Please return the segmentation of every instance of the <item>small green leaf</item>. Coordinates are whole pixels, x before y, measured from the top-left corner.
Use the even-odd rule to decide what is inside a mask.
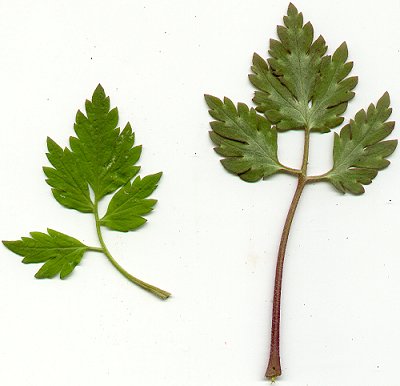
[[[157,187],[157,185],[162,175],[162,172],[147,176],[142,179],[138,177],[131,183],[127,184],[123,187],[112,197],[105,215],[100,221],[101,225],[104,225],[111,229],[124,232],[137,229],[144,224],[147,220],[142,217],[152,211],[157,200],[151,199],[147,199]]]
[[[134,137],[131,126],[127,124],[122,132],[117,128],[118,120],[118,112],[116,108],[110,110],[110,101],[100,84],[93,93],[92,101],[87,100],[85,105],[87,116],[78,111],[74,128],[78,138],[70,137],[70,146],[79,164],[80,169],[94,192],[96,199],[99,200],[106,195],[113,192],[125,184],[137,174],[140,168],[134,165],[138,160],[141,154],[141,147],[133,147]]]
[[[52,192],[56,200],[62,205],[68,208],[77,210],[86,213],[93,212],[93,204],[90,197],[88,184],[83,175],[76,159],[76,155],[67,148],[63,149],[59,146],[49,137],[47,140],[48,151],[47,156],[54,168],[44,166],[43,171],[47,177],[46,182],[53,188]]]
[[[30,232],[31,237],[24,237],[20,240],[14,241],[3,241],[3,243],[8,249],[17,254],[25,258],[21,261],[25,264],[46,262],[34,276],[39,279],[46,278],[51,278],[59,274],[61,279],[67,277],[80,262],[84,254],[88,249],[88,247],[75,238],[69,236],[48,228],[48,234],[37,232]]]
[[[317,128],[321,131],[329,131],[329,129],[334,128],[341,124],[344,119],[341,115],[346,111],[348,103],[355,95],[353,91],[358,81],[357,77],[347,77],[353,67],[353,62],[346,62],[348,55],[347,45],[344,42],[335,52],[332,56],[323,56],[320,68],[320,75],[317,81],[312,98],[312,104],[309,113],[310,117],[311,127]]]
[[[391,114],[389,94],[385,93],[375,107],[372,103],[366,111],[361,110],[356,114],[355,119],[350,121],[350,123],[343,127],[339,135],[335,133],[334,147],[333,152],[334,165],[331,171],[327,173],[326,178],[329,181],[340,191],[344,193],[349,192],[355,194],[360,194],[364,193],[364,189],[362,185],[370,184],[380,170],[388,166],[390,162],[386,158],[393,153],[397,145],[397,140],[382,141],[391,133],[394,127],[394,122],[386,122]]]
[[[163,300],[169,297],[170,293],[137,278],[121,267],[110,253],[102,236],[101,226],[105,225],[112,229],[126,232],[138,228],[147,221],[141,216],[150,213],[157,201],[146,198],[154,191],[161,176],[161,173],[143,178],[138,177],[132,184],[131,179],[139,173],[140,167],[135,165],[141,154],[142,146],[134,146],[134,134],[129,122],[121,132],[118,126],[118,109],[110,109],[110,101],[101,85],[98,85],[93,94],[91,101],[87,100],[85,104],[86,115],[78,111],[74,128],[77,137],[70,137],[70,148],[63,149],[49,137],[47,141],[48,150],[47,157],[52,166],[43,168],[47,183],[51,186],[54,197],[63,206],[86,213],[93,213],[96,230],[100,246],[86,246],[74,238],[49,229],[47,234],[32,231],[31,237],[16,241],[3,241],[4,245],[13,252],[24,256],[23,263],[45,263],[36,274],[36,278],[49,278],[59,274],[62,279],[70,275],[87,250],[102,253],[126,279]],[[120,189],[112,198],[106,215],[100,220],[99,203],[104,196]]]
[[[210,133],[211,140],[218,146],[215,149],[218,154],[225,158],[221,161],[223,165],[228,171],[238,175],[243,180],[250,182],[254,182],[278,172],[284,168],[279,162],[277,156],[277,135],[276,131],[264,117],[256,113],[255,109],[249,109],[244,103],[238,103],[237,109],[229,98],[224,98],[224,101],[206,94],[205,98],[207,103],[210,108],[209,113],[216,120],[210,123],[212,130]]]

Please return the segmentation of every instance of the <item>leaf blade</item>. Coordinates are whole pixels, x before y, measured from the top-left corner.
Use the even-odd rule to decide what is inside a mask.
[[[151,212],[158,200],[151,199],[147,199],[155,190],[162,175],[161,172],[142,178],[138,176],[132,183],[128,183],[114,194],[110,202],[106,213],[100,221],[100,224],[106,226],[110,229],[125,232],[135,230],[145,224],[147,220],[142,216]]]
[[[265,118],[260,115],[253,109],[249,109],[245,104],[239,103],[237,107],[226,97],[223,101],[211,95],[205,95],[205,99],[210,109],[209,113],[215,120],[210,123],[212,130],[210,133],[211,140],[217,145],[215,149],[217,153],[223,156],[222,165],[230,172],[236,174],[243,180],[249,182],[254,182],[267,177],[284,169],[284,167],[279,163],[277,155],[277,135],[276,131]]]
[[[307,128],[314,131],[324,131],[314,125],[314,122],[310,120],[310,104],[317,80],[322,59],[327,49],[324,39],[320,35],[314,42],[314,31],[311,23],[303,24],[303,16],[291,3],[288,8],[287,16],[284,17],[284,26],[277,26],[278,40],[271,39],[269,52],[270,56],[267,62],[255,53],[253,59],[252,74],[248,76],[252,84],[258,89],[253,100],[257,107],[257,111],[262,112],[280,130],[302,129]]]
[[[344,193],[360,194],[364,193],[364,189],[362,185],[370,184],[380,170],[388,166],[390,162],[386,158],[392,154],[397,146],[397,140],[391,140],[383,141],[393,130],[394,126],[394,122],[386,122],[391,113],[389,93],[385,93],[379,100],[376,105],[371,104],[367,111],[361,110],[357,113],[354,119],[348,124],[342,128],[340,135],[335,134],[333,153],[334,164],[332,170],[326,174],[325,179],[332,183],[338,190]]]
[[[126,183],[138,173],[140,168],[135,165],[141,155],[141,147],[134,147],[135,138],[130,123],[126,125],[122,132],[117,126],[118,122],[118,112],[116,108],[110,110],[110,99],[106,95],[100,83],[95,90],[91,100],[87,100],[85,104],[86,115],[78,111],[74,128],[77,137],[70,137],[70,146],[79,161],[81,170],[84,174],[87,181],[93,190],[97,200],[113,192]]]
[[[37,279],[47,278],[51,278],[59,274],[61,279],[66,278],[80,262],[84,254],[89,248],[78,240],[72,237],[48,228],[48,233],[36,232],[31,232],[30,237],[22,237],[21,240],[9,241],[3,241],[4,246],[15,253],[25,258],[21,261],[26,264],[37,263],[44,263],[35,276]]]
[[[62,205],[68,208],[77,210],[84,213],[89,213],[93,212],[93,204],[91,200],[88,185],[79,167],[75,154],[66,148],[64,150],[48,136],[47,141],[48,152],[47,157],[53,168],[44,166],[43,170],[47,178],[45,182],[52,187],[52,192],[55,199]]]
[[[321,131],[327,131],[338,126],[343,122],[344,118],[341,116],[347,108],[348,103],[355,95],[353,91],[358,82],[358,77],[347,77],[353,66],[353,62],[347,62],[348,54],[347,44],[343,42],[332,56],[323,56],[319,72],[319,77],[316,83],[312,98],[312,105],[310,109],[310,115],[311,127],[317,128]]]

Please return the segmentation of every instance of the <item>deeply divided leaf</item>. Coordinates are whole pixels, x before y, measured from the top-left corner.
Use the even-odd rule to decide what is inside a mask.
[[[136,229],[146,222],[143,216],[149,213],[156,204],[156,200],[146,198],[154,191],[161,176],[160,173],[142,178],[138,177],[131,183],[141,167],[135,165],[141,154],[141,146],[134,146],[134,135],[128,122],[122,131],[118,127],[118,112],[116,108],[110,109],[110,101],[100,84],[94,91],[91,101],[87,100],[85,104],[86,115],[79,110],[76,116],[76,122],[74,126],[76,137],[70,137],[70,148],[62,148],[50,138],[47,139],[47,157],[51,165],[43,168],[47,183],[51,186],[54,197],[63,206],[86,213],[93,213],[100,247],[88,247],[76,239],[56,231],[49,229],[47,234],[33,231],[30,237],[24,237],[20,240],[3,242],[6,247],[15,253],[24,256],[23,263],[44,263],[35,276],[39,278],[51,278],[58,274],[63,278],[67,277],[81,260],[84,253],[89,250],[104,253],[114,266],[129,280],[163,299],[169,298],[169,293],[142,281],[129,274],[117,264],[105,245],[101,232],[101,226],[104,225],[112,229],[125,232]],[[99,201],[106,195],[117,191],[110,202],[106,215],[100,221]]]
[[[386,122],[391,114],[389,94],[385,93],[376,105],[371,104],[367,110],[360,110],[356,115],[354,119],[341,130],[340,135],[335,134],[333,154],[334,164],[332,170],[326,175],[326,179],[332,183],[339,191],[360,194],[364,193],[363,185],[369,184],[376,175],[378,171],[388,166],[390,162],[386,158],[393,153],[397,145],[397,140],[382,141],[391,133],[394,127],[394,122]]]
[[[3,243],[8,249],[17,254],[25,258],[21,261],[26,264],[35,263],[45,263],[36,274],[35,277],[40,279],[45,278],[51,278],[59,274],[62,280],[69,275],[80,262],[84,254],[88,249],[88,247],[75,238],[69,236],[48,228],[48,234],[39,232],[30,232],[31,237],[24,237],[20,240],[14,241],[3,241]]]
[[[90,197],[89,188],[88,184],[81,170],[76,154],[72,152],[67,148],[63,149],[55,143],[52,139],[48,138],[47,142],[48,150],[47,157],[54,168],[48,167],[42,168],[47,177],[46,182],[53,188],[52,191],[55,198],[60,204],[68,208],[75,209],[84,213],[93,212],[93,204]]]
[[[283,229],[277,257],[272,312],[270,355],[265,375],[273,382],[282,373],[280,358],[280,328],[282,277],[287,244],[292,222],[306,184],[327,181],[331,183],[340,191],[360,194],[364,192],[364,185],[369,184],[379,171],[389,165],[387,158],[393,153],[397,145],[397,140],[385,140],[394,129],[394,122],[387,122],[391,113],[389,96],[386,92],[376,105],[371,104],[367,111],[361,110],[338,134],[334,133],[333,166],[329,172],[318,175],[308,175],[308,167],[312,132],[325,133],[341,125],[349,101],[355,96],[353,91],[358,81],[357,77],[349,77],[353,64],[348,58],[347,43],[342,43],[332,55],[326,55],[327,47],[321,35],[315,40],[312,24],[303,22],[303,17],[291,3],[282,25],[277,28],[278,40],[271,39],[268,60],[254,53],[252,71],[248,78],[257,90],[253,99],[257,109],[252,109],[241,103],[236,106],[227,97],[222,100],[206,95],[210,115],[215,119],[211,124],[211,140],[216,144],[215,151],[223,157],[222,164],[229,171],[240,176],[244,181],[256,181],[278,172],[284,172],[296,177],[298,181]],[[277,150],[277,133],[294,129],[304,130],[303,156],[300,167],[296,169],[285,166],[278,161]]]
[[[353,91],[358,82],[358,77],[347,77],[353,66],[353,62],[346,62],[348,57],[347,43],[343,43],[334,53],[332,56],[324,56],[321,62],[318,79],[312,97],[312,102],[309,112],[311,127],[323,131],[327,131],[340,125],[344,119],[341,115],[346,111],[348,103],[355,95]]]
[[[106,195],[115,191],[133,178],[138,172],[140,167],[135,165],[141,155],[141,146],[134,147],[134,135],[129,122],[122,131],[117,127],[118,121],[118,112],[116,108],[110,109],[110,101],[100,84],[95,90],[91,101],[87,100],[85,105],[86,115],[78,111],[74,127],[77,137],[70,137],[71,151],[67,148],[63,150],[52,140],[48,140],[48,158],[54,168],[44,167],[48,182],[53,188],[53,196],[64,206],[84,212],[93,212],[93,205],[88,192],[88,185],[92,189],[97,201]]]
[[[255,109],[249,109],[244,103],[239,103],[237,107],[226,97],[224,101],[212,96],[206,95],[205,99],[210,108],[209,113],[216,120],[210,123],[212,130],[210,134],[212,140],[217,146],[215,149],[217,153],[225,158],[221,161],[223,165],[228,171],[238,175],[242,179],[249,182],[253,182],[269,176],[283,169],[277,158],[277,135],[276,131],[264,117],[256,113]]]
[[[260,55],[254,54],[252,70],[253,74],[249,75],[249,79],[258,90],[253,100],[257,106],[257,110],[263,113],[279,130],[302,129],[306,128],[313,131],[326,132],[340,124],[344,120],[341,116],[347,108],[347,102],[355,95],[351,90],[357,85],[357,77],[347,78],[352,68],[352,63],[347,61],[347,47],[345,43],[336,50],[332,57],[325,55],[327,47],[321,35],[314,41],[314,30],[310,23],[303,24],[303,17],[291,3],[287,15],[284,19],[284,26],[278,26],[277,31],[279,40],[270,39],[270,59],[264,60]]]
[[[136,229],[143,225],[147,220],[142,216],[147,214],[152,211],[157,201],[154,199],[146,199],[154,192],[161,177],[162,173],[156,174],[147,176],[143,178],[136,177],[134,181],[125,185],[114,195],[109,204],[106,214],[101,220],[101,225],[104,225],[111,229],[125,232]]]

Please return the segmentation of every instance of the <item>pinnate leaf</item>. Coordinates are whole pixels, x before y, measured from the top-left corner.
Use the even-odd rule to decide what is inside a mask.
[[[371,104],[367,111],[361,110],[357,113],[354,119],[341,130],[340,135],[335,134],[333,154],[334,164],[332,170],[326,174],[326,180],[332,183],[340,192],[347,192],[355,194],[360,194],[364,193],[364,185],[371,183],[373,178],[377,175],[378,171],[388,166],[391,163],[385,158],[393,153],[397,145],[397,140],[391,140],[383,141],[392,131],[394,127],[394,122],[387,122],[391,112],[389,95],[386,92],[375,105]]]
[[[20,240],[14,241],[3,241],[3,243],[8,249],[17,254],[25,258],[21,261],[25,264],[46,262],[34,276],[39,279],[46,278],[51,278],[59,274],[62,280],[69,275],[80,262],[84,254],[88,249],[88,247],[75,238],[69,236],[48,228],[48,234],[39,232],[31,232],[29,237],[24,237]]]
[[[142,178],[138,176],[132,183],[128,183],[117,192],[112,198],[110,202],[105,216],[101,219],[100,224],[114,230],[125,232],[136,229],[143,225],[147,220],[142,216],[147,214],[152,211],[157,201],[154,199],[147,199],[157,187],[157,185],[162,175],[162,172]]]
[[[340,191],[360,194],[364,192],[364,185],[369,184],[379,171],[389,165],[387,158],[393,153],[397,145],[397,140],[384,140],[393,131],[394,123],[387,121],[391,113],[389,95],[385,94],[376,105],[371,104],[368,109],[359,111],[353,120],[340,131],[340,135],[334,133],[333,166],[329,172],[318,175],[309,175],[308,169],[311,139],[311,132],[325,133],[341,124],[349,101],[354,97],[354,89],[358,81],[357,77],[348,77],[354,64],[348,61],[348,50],[345,42],[331,56],[326,54],[327,48],[324,40],[321,36],[315,40],[313,28],[310,23],[303,24],[303,17],[291,3],[283,25],[277,28],[279,40],[270,40],[269,60],[254,53],[252,71],[248,78],[257,89],[253,101],[257,106],[255,111],[240,103],[236,106],[228,99],[221,100],[206,95],[210,115],[216,120],[211,123],[211,139],[217,145],[216,152],[225,158],[221,161],[227,170],[236,174],[246,181],[256,181],[280,170],[298,178],[297,186],[285,222],[278,251],[273,301],[270,355],[265,375],[273,382],[282,374],[280,359],[280,327],[282,276],[288,238],[296,210],[305,186],[310,183],[329,181]],[[277,131],[285,131],[293,129],[304,129],[303,158],[298,170],[284,166],[277,159]],[[259,116],[256,111],[264,114]]]
[[[254,182],[267,177],[283,169],[277,158],[277,134],[275,128],[272,128],[267,119],[257,113],[254,109],[249,109],[244,103],[239,103],[236,108],[232,101],[226,97],[223,101],[207,94],[205,97],[207,103],[210,108],[209,113],[216,120],[210,123],[212,130],[210,133],[211,140],[218,146],[215,149],[217,153],[225,158],[221,161],[223,165],[228,171],[238,175],[242,179],[249,182]]]
[[[169,297],[170,293],[137,278],[121,267],[110,253],[104,241],[100,226],[105,225],[114,230],[125,231],[134,230],[147,222],[142,216],[149,213],[156,204],[156,200],[147,198],[157,186],[161,173],[143,178],[137,177],[132,184],[131,180],[139,171],[140,167],[135,165],[141,154],[141,146],[134,146],[134,134],[129,122],[121,132],[118,126],[118,112],[116,108],[110,109],[110,101],[100,84],[94,91],[91,101],[87,100],[85,104],[86,115],[78,110],[74,127],[76,137],[70,137],[70,148],[62,148],[49,137],[47,141],[48,152],[47,156],[51,165],[43,168],[47,183],[51,186],[54,197],[63,206],[86,213],[93,213],[100,246],[90,247],[71,237],[50,229],[47,234],[33,231],[30,236],[16,241],[3,241],[4,245],[13,252],[24,257],[23,263],[44,263],[34,277],[39,278],[50,278],[59,274],[62,279],[68,276],[80,262],[86,250],[103,253],[117,270],[129,281],[164,300]],[[100,221],[99,203],[104,196],[117,191],[111,200],[106,215]]]

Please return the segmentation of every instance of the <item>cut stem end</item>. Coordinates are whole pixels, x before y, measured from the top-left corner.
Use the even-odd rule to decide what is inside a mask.
[[[280,359],[279,355],[273,355],[273,353],[270,357],[268,365],[265,376],[271,380],[271,381],[275,381],[277,377],[281,376],[281,370]]]

